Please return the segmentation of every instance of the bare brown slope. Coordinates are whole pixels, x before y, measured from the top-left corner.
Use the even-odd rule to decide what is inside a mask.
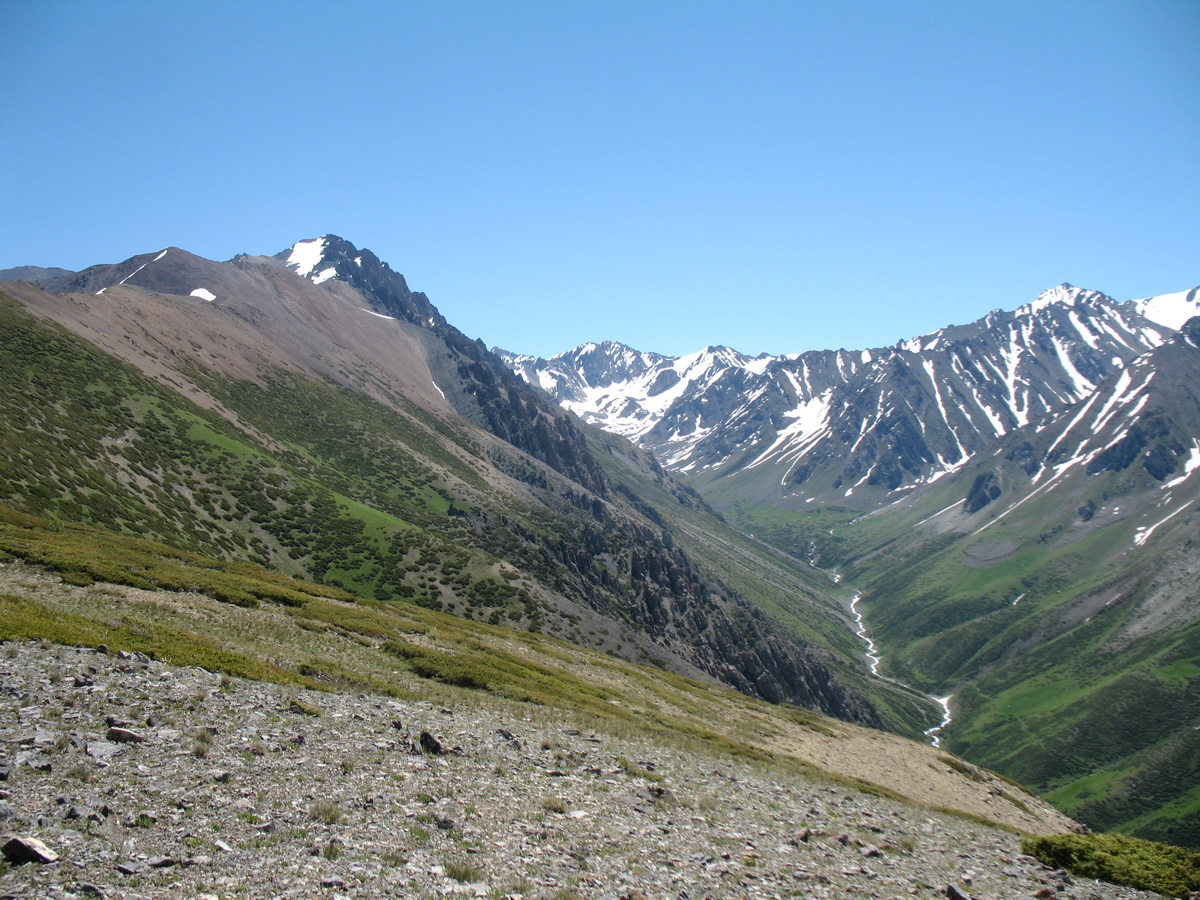
[[[217,263],[174,250],[157,265],[176,259],[171,285],[194,283],[216,295],[216,301],[118,284],[97,293],[50,294],[28,283],[11,284],[8,290],[35,313],[58,322],[157,379],[172,373],[169,383],[178,388],[181,370],[190,364],[236,378],[257,382],[261,368],[278,368],[331,379],[365,391],[386,404],[398,389],[414,402],[431,410],[450,410],[430,376],[425,335],[415,326],[365,311],[359,294],[340,282],[317,285],[270,266]]]

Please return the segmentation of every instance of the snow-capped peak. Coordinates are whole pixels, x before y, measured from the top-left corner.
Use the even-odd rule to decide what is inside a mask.
[[[1104,296],[1098,292],[1077,287],[1065,282],[1055,287],[1044,291],[1031,303],[1024,305],[1017,310],[1018,315],[1036,314],[1054,305],[1069,306],[1075,306],[1083,302]]]
[[[312,277],[313,272],[323,259],[327,243],[327,235],[319,238],[299,241],[293,245],[284,264],[301,277]]]

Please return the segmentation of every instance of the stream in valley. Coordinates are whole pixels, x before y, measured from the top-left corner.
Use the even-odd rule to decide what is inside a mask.
[[[940,707],[942,716],[940,723],[922,732],[934,747],[940,747],[941,734],[952,721],[952,714],[950,705],[953,695],[938,697],[919,691],[911,686],[879,674],[881,659],[877,646],[867,631],[862,614],[857,607],[862,597],[861,592],[856,592],[851,600],[850,606],[856,634],[866,645],[865,656],[872,675],[897,685],[932,702]]]

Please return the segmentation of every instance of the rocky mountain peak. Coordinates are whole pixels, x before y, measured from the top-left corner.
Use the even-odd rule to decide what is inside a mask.
[[[362,292],[370,300],[374,311],[429,328],[438,328],[448,323],[423,293],[411,291],[402,275],[394,271],[369,249],[356,247],[353,243],[336,235],[327,234],[317,238],[301,240],[270,258],[297,274],[318,284],[334,279],[342,281]]]
[[[741,470],[779,469],[772,492],[785,504],[863,495],[911,488],[952,471],[1000,436],[1059,410],[1091,393],[1107,376],[1167,339],[1171,323],[1199,313],[1197,293],[1122,304],[1100,292],[1062,283],[1012,312],[996,310],[972,324],[950,326],[883,350],[809,352],[788,356],[749,357],[727,347],[711,346],[679,358],[656,357],[614,343],[588,344],[549,360],[507,358],[510,366],[584,419],[635,440],[674,472],[709,472],[714,479]]]
[[[1017,311],[1017,316],[1035,314],[1054,306],[1073,307],[1083,304],[1104,301],[1115,303],[1113,299],[1097,291],[1077,287],[1067,282],[1063,282],[1057,286],[1044,291],[1031,303],[1020,307]]]

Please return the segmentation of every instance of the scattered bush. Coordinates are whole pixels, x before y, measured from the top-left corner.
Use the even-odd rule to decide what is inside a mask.
[[[1061,834],[1028,838],[1022,844],[1023,851],[1049,865],[1065,869],[1077,876],[1097,879],[1142,890],[1153,891],[1175,898],[1184,897],[1190,892],[1200,890],[1200,852],[1117,834]]]
[[[314,820],[329,825],[335,824],[341,821],[343,817],[343,810],[336,802],[326,799],[314,801],[309,810],[309,815]]]
[[[463,860],[451,860],[444,863],[445,874],[453,880],[464,883],[480,882],[485,880],[485,873],[478,867]]]

